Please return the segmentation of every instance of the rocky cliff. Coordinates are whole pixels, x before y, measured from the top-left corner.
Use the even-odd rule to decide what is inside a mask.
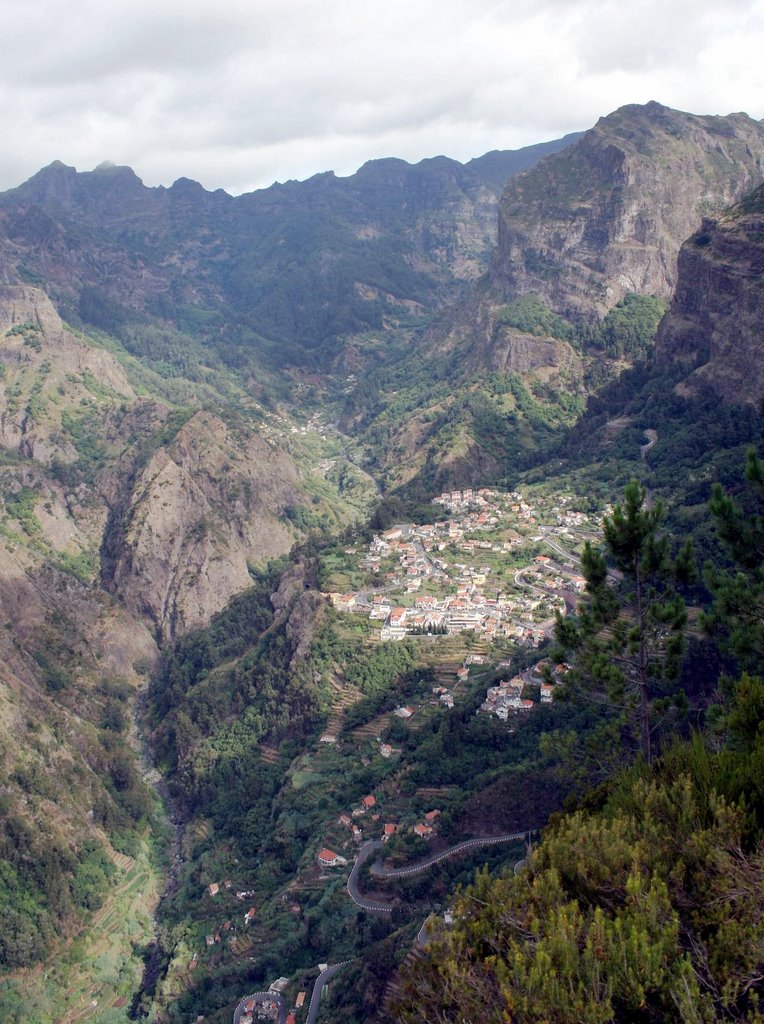
[[[297,470],[288,455],[248,430],[237,435],[217,416],[201,410],[189,419],[170,443],[157,449],[133,480],[121,514],[121,535],[110,585],[132,611],[153,621],[165,639],[203,625],[236,593],[252,584],[247,566],[287,552],[296,537],[283,511],[300,500]]]
[[[498,196],[507,178],[573,142],[571,137],[514,152],[494,152],[465,165],[441,156],[412,165],[398,159],[372,160],[346,179],[327,172],[303,182],[292,181],[238,197],[208,192],[189,179],[180,179],[170,188],[146,188],[130,168],[105,165],[83,174],[56,161],[19,187],[0,196],[0,279],[41,283],[70,322],[88,324],[118,334],[138,355],[162,356],[141,342],[148,325],[172,326],[228,363],[280,366],[285,363],[331,365],[341,351],[339,339],[368,331],[388,331],[425,318],[485,270],[496,241]]]
[[[681,243],[700,226],[701,219],[728,206],[764,178],[764,125],[741,113],[720,117],[690,115],[652,102],[643,106],[628,105],[603,118],[572,147],[547,159],[528,172],[509,181],[500,203],[498,247],[490,274],[491,294],[495,301],[508,301],[524,294],[537,294],[555,311],[571,318],[599,319],[629,291],[669,298],[677,282],[676,260]]]
[[[708,219],[683,246],[679,254],[677,287],[671,307],[660,325],[656,340],[656,360],[659,366],[686,366],[688,375],[678,388],[682,393],[692,394],[709,387],[728,404],[747,403],[759,405],[764,398],[764,200],[763,184],[716,219]]]
[[[250,585],[249,566],[287,552],[299,535],[284,512],[311,503],[293,458],[272,438],[266,438],[252,416],[232,416],[221,399],[219,413],[188,407],[178,408],[146,391],[153,378],[139,375],[141,395],[129,378],[136,367],[64,325],[47,296],[36,287],[0,285],[0,446],[7,456],[0,470],[1,504],[18,544],[103,585],[164,640],[207,622],[233,595]],[[189,384],[183,393],[195,397]]]

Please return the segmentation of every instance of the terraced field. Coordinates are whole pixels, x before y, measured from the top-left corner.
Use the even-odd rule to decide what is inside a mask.
[[[103,905],[93,918],[87,931],[69,941],[54,959],[31,971],[21,972],[14,979],[23,991],[30,1010],[30,1020],[44,1024],[54,1021],[58,1024],[79,1024],[84,1021],[96,1023],[107,1010],[124,1008],[126,1013],[141,975],[143,963],[134,950],[153,937],[152,916],[157,904],[160,877],[153,863],[148,846],[144,846],[135,859],[112,851],[112,858],[119,871],[114,887]]]

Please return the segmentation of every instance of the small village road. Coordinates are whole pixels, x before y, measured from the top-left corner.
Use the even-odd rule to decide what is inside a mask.
[[[305,1024],[315,1024],[320,1008],[321,999],[324,988],[335,974],[344,966],[352,961],[350,959],[337,964],[329,966],[323,971],[319,975],[314,985]]]
[[[439,862],[463,851],[477,847],[492,845],[523,839],[529,835],[528,830],[502,836],[477,838],[463,841],[439,853],[432,855],[424,860],[409,866],[397,869],[384,869],[378,861],[371,868],[371,873],[377,877],[388,879],[407,877],[427,869]]]
[[[287,1005],[283,998],[277,993],[261,991],[245,996],[237,1005],[233,1015],[233,1024],[239,1024],[240,1019],[244,1012],[246,1004],[251,1000],[275,1002],[278,1006],[278,1024],[285,1024],[287,1013]]]
[[[347,881],[347,891],[354,903],[363,909],[375,913],[391,913],[393,908],[389,905],[366,899],[360,892],[358,888],[358,876],[365,863],[373,854],[385,847],[381,840],[370,840],[361,846]]]
[[[552,540],[546,533],[543,537],[543,542],[560,556],[567,560],[576,564],[580,565],[581,561],[580,557],[567,550],[556,541]]]
[[[656,430],[650,428],[643,431],[644,436],[648,438],[648,442],[644,445],[640,446],[641,459],[645,459],[647,452],[654,446],[658,439],[658,434]]]

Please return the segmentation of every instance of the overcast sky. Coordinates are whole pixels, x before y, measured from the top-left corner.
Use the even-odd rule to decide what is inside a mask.
[[[131,165],[147,185],[169,184],[182,175],[236,193],[329,169],[346,175],[370,158],[395,155],[412,161],[442,153],[463,160],[492,149],[515,148],[592,126],[598,117],[623,104],[653,99],[697,114],[742,111],[764,118],[764,0],[322,0],[182,0],[5,0],[0,6],[2,137],[0,149],[0,190],[14,186],[56,158],[87,171],[105,160]]]

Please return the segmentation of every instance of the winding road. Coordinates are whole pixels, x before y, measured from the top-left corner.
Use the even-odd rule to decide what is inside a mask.
[[[260,991],[246,996],[238,1003],[233,1015],[233,1024],[239,1024],[240,1019],[245,1010],[245,1006],[250,1000],[274,1002],[278,1005],[279,1013],[278,1020],[278,1024],[285,1024],[287,1013],[287,1006],[285,1001],[279,994],[265,991]]]
[[[498,844],[527,838],[530,833],[526,831],[494,837],[481,837],[463,841],[439,853],[432,855],[424,860],[403,868],[393,869],[385,869],[379,862],[374,864],[371,869],[371,873],[377,877],[390,879],[407,877],[420,872],[447,858],[466,850],[478,847]]]
[[[500,836],[480,837],[463,841],[412,865],[396,869],[385,869],[378,860],[372,865],[371,872],[374,876],[384,879],[391,879],[408,877],[423,871],[448,858],[470,849],[525,839],[531,834],[528,830]],[[370,840],[360,848],[347,882],[347,891],[354,903],[361,908],[372,913],[392,913],[392,905],[366,898],[358,889],[358,877],[365,863],[376,853],[382,850],[385,844],[380,840]]]
[[[648,442],[644,445],[640,446],[640,450],[641,458],[644,460],[648,451],[654,446],[658,439],[658,434],[656,430],[650,428],[643,431],[644,436],[648,438]]]
[[[316,980],[311,997],[308,1013],[305,1024],[315,1024],[319,1012],[321,999],[324,988],[328,983],[341,968],[352,961],[348,960],[329,966],[323,970]],[[235,1020],[233,1024],[239,1024]]]
[[[347,890],[350,897],[356,905],[371,913],[392,913],[392,905],[366,899],[360,892],[358,888],[358,876],[366,861],[375,853],[384,848],[384,843],[380,840],[370,840],[362,845],[347,880]]]

